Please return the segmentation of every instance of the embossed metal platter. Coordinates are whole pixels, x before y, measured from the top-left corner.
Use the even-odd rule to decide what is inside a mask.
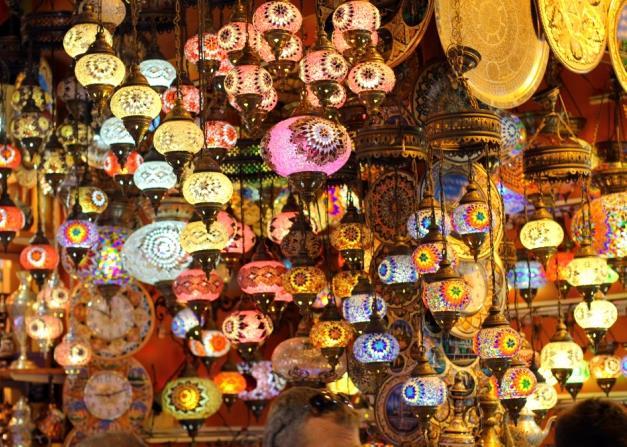
[[[461,2],[462,44],[478,51],[482,59],[478,66],[467,73],[469,86],[473,94],[481,101],[491,106],[501,108],[511,108],[516,107],[527,101],[537,89],[544,75],[549,55],[549,48],[544,38],[538,35],[534,26],[531,0],[474,0]],[[445,52],[452,42],[452,34],[453,0],[437,0],[435,4],[436,23],[442,46]]]

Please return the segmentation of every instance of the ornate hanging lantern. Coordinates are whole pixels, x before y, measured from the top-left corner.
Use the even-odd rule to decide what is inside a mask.
[[[355,0],[345,2],[339,5],[334,12],[332,17],[333,27],[336,32],[342,33],[343,38],[348,44],[357,56],[363,53],[367,47],[377,44],[371,38],[372,34],[376,32],[381,25],[381,17],[378,8],[367,0]]]
[[[475,181],[470,181],[466,188],[466,193],[463,195],[453,213],[452,225],[454,229],[461,237],[470,250],[476,261],[481,248],[484,242],[490,226],[490,211],[486,202]]]
[[[114,89],[123,82],[126,72],[123,62],[116,56],[111,44],[107,42],[105,36],[103,28],[100,28],[96,35],[94,43],[90,45],[89,49],[77,61],[75,67],[75,75],[80,84],[87,89],[98,110],[103,111]]]
[[[519,290],[524,300],[529,304],[535,297],[538,290],[547,284],[546,275],[541,263],[537,261],[522,260],[516,262],[513,268],[507,272],[507,279],[509,287],[515,290]]]
[[[445,239],[440,229],[435,224],[431,224],[428,233],[420,241],[417,247],[412,254],[412,259],[418,275],[422,275],[426,278],[438,271],[441,262],[444,260],[444,253]],[[455,266],[456,260],[453,253],[447,251],[447,255],[453,267]]]
[[[78,374],[82,368],[88,365],[92,357],[92,349],[88,341],[83,339],[70,330],[63,338],[61,342],[55,347],[54,354],[54,360],[65,370],[66,374]]]
[[[18,148],[8,143],[6,144],[0,144],[0,183],[4,192],[7,188],[7,184],[9,175],[20,166],[22,159],[22,155]]]
[[[391,290],[394,295],[403,303],[408,301],[415,292],[418,275],[412,259],[412,252],[409,246],[399,241],[397,241],[391,248],[388,254],[380,263],[377,270],[379,278],[384,285]]]
[[[560,319],[555,333],[548,344],[544,346],[541,352],[541,366],[545,369],[550,370],[559,383],[563,387],[575,368],[583,358],[583,354],[582,350],[577,343],[575,343],[566,329],[564,322]]]
[[[135,147],[138,148],[145,136],[153,119],[159,115],[162,105],[160,96],[150,85],[140,70],[139,66],[135,64],[132,67],[129,75],[125,83],[120,87],[116,91],[112,96],[110,102],[111,111],[113,115],[122,120],[126,128],[133,137],[135,143]]]
[[[177,302],[184,305],[191,301],[216,301],[220,296],[224,287],[224,281],[215,271],[211,271],[208,275],[200,269],[190,269],[182,272],[176,277],[172,286],[173,291],[176,297]]]
[[[228,245],[230,237],[228,230],[222,222],[218,221],[214,221],[209,228],[201,221],[188,222],[181,232],[180,239],[181,247],[196,260],[207,275],[216,267],[222,250]]]
[[[172,167],[161,154],[151,147],[145,158],[143,163],[139,166],[133,175],[133,181],[135,185],[149,200],[155,212],[158,210],[162,198],[168,190],[175,187],[177,182],[177,177]]]
[[[209,156],[219,161],[230,151],[236,146],[238,139],[238,132],[236,128],[226,121],[220,120],[210,120],[205,123],[205,145]]]
[[[223,322],[222,327],[222,331],[229,340],[237,346],[239,352],[246,358],[250,359],[256,350],[273,331],[273,324],[271,319],[263,313],[257,310],[238,310],[228,315]]]
[[[385,62],[383,58],[374,46],[370,45],[366,50],[363,59],[350,70],[347,80],[347,85],[352,92],[358,95],[371,114],[378,113],[380,107],[384,100],[386,95],[390,93],[394,87],[396,80],[394,72]]]
[[[300,28],[302,24],[302,16],[300,10],[287,0],[269,0],[259,6],[254,12],[252,22],[256,30],[264,36],[264,38],[269,45],[274,55],[275,61],[281,59],[281,53],[290,42],[292,37]]]
[[[471,301],[470,291],[467,284],[452,267],[450,262],[445,258],[440,264],[440,268],[424,285],[422,298],[425,305],[431,312],[436,321],[447,334],[453,327]]]
[[[382,374],[387,366],[397,358],[400,352],[399,344],[396,338],[385,330],[382,322],[379,317],[373,316],[368,324],[365,332],[356,339],[353,345],[353,354],[356,360],[364,365],[378,377]]]
[[[231,361],[227,361],[223,366],[221,370],[213,379],[214,382],[222,394],[225,405],[230,409],[238,395],[247,389],[247,382],[244,376],[238,371],[236,367]]]
[[[599,345],[608,330],[616,322],[618,315],[616,307],[612,302],[597,298],[590,303],[581,302],[575,308],[573,312],[574,318],[577,323],[585,332],[595,352],[598,351]]]
[[[565,386],[566,389],[571,396],[574,401],[582,388],[584,383],[588,380],[590,376],[590,372],[588,363],[584,358],[574,369],[571,375],[568,379]],[[553,391],[556,395],[555,389],[551,387]],[[557,397],[555,399],[557,402]]]
[[[475,352],[480,358],[483,365],[492,371],[495,376],[500,379],[510,365],[513,358],[519,350],[521,344],[519,334],[508,323],[505,317],[496,305],[491,305],[488,316],[485,320],[481,328],[473,340],[473,348]]]
[[[272,258],[268,253],[264,238],[258,244],[257,249],[250,262],[243,265],[238,271],[237,280],[241,290],[252,297],[255,302],[263,312],[268,312],[276,294],[283,291],[283,276],[287,271],[284,264]]]
[[[303,45],[301,39],[296,35],[290,35],[288,41],[282,46],[277,59],[274,52],[265,39],[259,39],[259,46],[255,49],[263,61],[267,63],[268,69],[275,78],[285,77],[294,71],[294,67],[303,58]]]
[[[326,282],[326,278],[324,273],[320,268],[316,267],[306,254],[301,253],[299,257],[293,261],[293,266],[283,276],[283,287],[286,293],[291,294],[301,313],[304,316],[309,314],[311,305],[314,303],[318,294],[324,289]]]
[[[29,245],[23,249],[20,255],[20,264],[24,270],[29,271],[40,288],[43,287],[44,282],[50,273],[57,268],[59,261],[59,256],[54,247],[50,243],[43,233],[40,227],[37,232],[29,242]]]
[[[320,350],[331,366],[335,368],[341,356],[352,339],[354,333],[353,329],[348,322],[342,319],[338,311],[337,306],[334,300],[330,300],[326,306],[319,320],[311,327],[310,336],[311,341],[316,348]]]
[[[342,306],[343,316],[350,324],[354,326],[359,333],[363,332],[371,319],[374,308],[379,318],[384,318],[387,313],[387,305],[384,299],[374,293],[366,275],[362,275],[359,279],[357,283],[353,288],[351,296],[343,301]]]
[[[3,188],[0,198],[0,241],[3,245],[5,253],[9,244],[15,237],[16,233],[24,228],[25,222],[25,218],[24,214],[20,208],[18,208],[9,196],[6,188]]]
[[[525,408],[537,414],[546,413],[556,405],[558,400],[558,394],[553,385],[551,385],[543,381],[538,381],[534,391],[527,399],[525,406]]]
[[[591,303],[596,292],[600,290],[602,284],[606,281],[607,275],[607,261],[596,254],[589,243],[584,243],[577,251],[573,260],[566,266],[565,277],[569,284],[577,289],[584,297],[585,303]]]
[[[103,142],[109,146],[118,159],[119,163],[125,163],[128,155],[133,149],[135,145],[135,142],[133,137],[126,128],[123,121],[120,118],[113,116],[104,121],[100,129],[99,134]]]
[[[36,106],[33,99],[29,98],[26,104],[20,113],[11,121],[10,128],[10,132],[13,137],[21,148],[29,152],[32,156],[39,153],[48,139],[53,130],[53,125],[52,120],[48,113],[40,111]]]
[[[78,266],[88,251],[98,243],[99,239],[99,232],[96,224],[86,219],[80,219],[80,206],[76,203],[73,208],[71,215],[68,218],[58,229],[56,235],[56,240],[59,245],[65,249],[75,266]]]
[[[171,331],[174,336],[181,339],[191,339],[200,340],[201,332],[201,327],[204,322],[191,308],[185,307],[176,313],[173,318],[171,324]]]
[[[338,250],[351,271],[359,271],[363,269],[364,263],[364,248],[370,244],[372,236],[369,229],[365,226],[365,218],[352,203],[350,203],[338,226],[332,230],[330,237],[330,242],[333,247]]]
[[[522,228],[520,232],[520,240],[523,246],[530,251],[546,266],[549,257],[557,252],[557,248],[562,242],[564,238],[564,232],[560,224],[554,221],[551,215],[546,208],[541,198],[535,206],[535,211],[531,218]]]
[[[89,50],[90,46],[95,42],[98,32],[102,33],[104,39],[110,46],[114,44],[111,33],[105,28],[100,25],[98,21],[98,17],[92,5],[86,5],[81,13],[73,17],[71,28],[65,34],[63,40],[63,46],[65,51],[70,57],[75,59],[79,57]]]
[[[200,111],[200,90],[192,84],[190,80],[180,85],[171,87],[164,91],[162,95],[163,112],[167,114],[173,110],[180,96],[183,108],[191,115],[197,115]]]
[[[176,77],[176,68],[160,53],[155,39],[154,45],[144,61],[139,64],[139,68],[141,72],[145,77],[149,84],[157,93],[162,94],[165,90],[169,88]]]
[[[219,47],[228,53],[230,61],[235,64],[241,55],[247,41],[253,42],[257,39],[255,35],[257,32],[252,24],[246,22],[246,9],[240,0],[238,0],[233,8],[230,22],[225,25],[218,31],[217,38]]]
[[[608,351],[602,350],[607,353],[601,353],[594,356],[589,362],[590,373],[600,387],[608,397],[618,378],[621,374],[621,359],[612,353],[613,349],[611,347]]]
[[[211,78],[214,74],[218,72],[223,64],[230,64],[227,53],[219,45],[217,35],[206,32],[202,34],[202,46],[199,34],[196,34],[188,39],[184,46],[184,53],[186,60],[193,64],[197,64],[199,69],[200,73]]]
[[[213,329],[211,330],[206,330],[202,329],[200,335],[200,340],[192,339],[188,340],[189,348],[193,355],[207,359],[208,362],[225,355],[229,352],[231,346],[230,342],[221,331]]]
[[[441,234],[445,231],[449,233],[452,226],[448,214],[444,213],[444,225],[442,221],[442,212],[439,202],[434,199],[431,191],[426,191],[415,212],[410,215],[407,221],[407,233],[415,240],[420,240],[427,236],[430,230],[432,217],[435,213],[435,224]]]
[[[434,415],[438,407],[446,401],[447,395],[447,389],[446,385],[442,379],[438,377],[428,361],[425,348],[422,345],[419,349],[416,365],[410,374],[410,378],[404,382],[401,393],[403,400],[411,409],[425,427]]]
[[[114,179],[124,193],[126,192],[134,185],[133,180],[134,173],[143,162],[143,159],[139,153],[135,151],[130,152],[124,164],[122,166],[117,157],[112,151],[109,151],[105,159],[103,166],[106,174]]]
[[[59,99],[64,103],[67,109],[75,120],[78,120],[86,117],[89,113],[90,103],[88,91],[78,82],[73,72],[69,76],[60,81],[56,88],[57,98]]]
[[[528,397],[533,393],[537,384],[537,380],[535,375],[529,368],[515,360],[510,368],[506,370],[499,384],[498,391],[498,396],[501,403],[507,410],[510,417],[516,425],[520,412],[525,405]]]

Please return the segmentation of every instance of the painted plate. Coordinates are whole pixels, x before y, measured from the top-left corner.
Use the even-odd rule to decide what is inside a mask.
[[[627,91],[627,0],[612,0],[610,4],[608,15],[608,47],[613,67],[617,78],[622,86],[623,90]]]

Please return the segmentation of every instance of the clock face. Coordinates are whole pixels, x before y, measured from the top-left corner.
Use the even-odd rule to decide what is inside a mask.
[[[136,281],[132,280],[110,298],[103,297],[96,286],[90,283],[79,284],[72,292],[71,315],[75,323],[75,329],[78,335],[88,340],[93,348],[95,358],[105,360],[113,360],[128,357],[141,349],[151,336],[154,325],[154,309],[152,299],[145,289]]]
[[[107,299],[101,296],[96,296],[89,302],[87,310],[87,324],[92,330],[95,335],[106,341],[111,341],[123,337],[131,331],[134,325],[133,314],[134,309],[129,300],[123,295],[114,295],[111,299]]]
[[[123,376],[118,372],[101,371],[90,377],[85,387],[84,394],[84,401],[89,412],[98,419],[107,420],[113,420],[117,419],[126,413],[132,404],[133,396],[131,385],[127,378]]]

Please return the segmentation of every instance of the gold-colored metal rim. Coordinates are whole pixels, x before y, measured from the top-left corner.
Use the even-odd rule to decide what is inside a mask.
[[[565,50],[557,40],[556,34],[565,35],[569,36],[569,40],[577,41],[570,22],[557,30],[555,16],[548,11],[550,6],[555,6],[563,12],[569,4],[572,8],[574,2],[578,3],[573,9],[587,16],[589,21],[593,19],[592,15],[585,12],[586,6],[594,8],[588,0],[537,0],[537,5],[544,34],[553,53],[559,61],[569,70],[581,74],[590,72],[601,62],[604,53],[607,36],[607,25],[605,16],[602,17],[599,23],[603,29],[603,41],[593,59],[586,63],[580,62],[581,58],[571,54],[569,58],[566,52],[572,49],[572,44],[564,45]],[[587,23],[585,24],[579,24],[578,29],[600,29],[593,23]],[[607,10],[605,7],[607,0],[598,2],[604,10],[603,15]]]
[[[613,68],[617,78],[622,86],[623,90],[627,91],[627,68],[623,63],[620,53],[620,49],[618,43],[618,27],[622,12],[627,6],[627,0],[612,0],[608,13],[608,47]]]
[[[476,50],[482,55],[482,60],[477,67],[466,74],[469,87],[474,96],[482,102],[496,108],[513,108],[525,103],[534,93],[542,81],[547,65],[550,49],[543,36],[538,36],[535,30],[531,3],[520,0],[493,0],[481,2],[466,2],[461,11],[463,24],[463,44]],[[450,20],[452,15],[452,0],[436,0],[435,15],[438,32],[443,49],[446,51],[452,42],[452,32]],[[490,20],[483,14],[476,14],[474,9],[465,6],[481,5],[484,10],[507,11],[517,15],[503,29],[507,31],[488,39],[485,30],[489,30],[494,35],[498,27],[489,22],[471,25],[483,19]],[[517,30],[515,35],[522,40],[526,35],[529,41],[512,47],[513,38],[504,34],[512,29]],[[509,72],[499,71],[510,65],[507,60],[520,61],[513,76]],[[520,6],[529,3],[528,11]],[[491,43],[499,41],[500,45],[495,46]],[[473,28],[478,31],[472,33]],[[527,52],[521,55],[521,51]]]

